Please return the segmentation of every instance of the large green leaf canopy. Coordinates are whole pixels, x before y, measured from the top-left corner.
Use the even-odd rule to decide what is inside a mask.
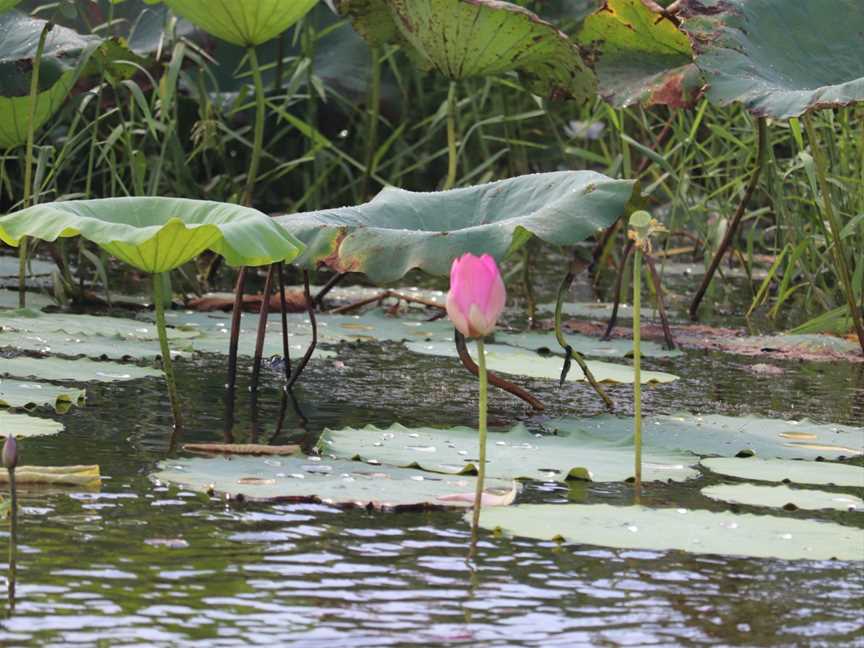
[[[408,49],[409,54],[426,67],[433,68],[451,80],[517,71],[529,90],[540,95],[585,101],[594,95],[597,80],[584,64],[576,47],[563,32],[523,7],[499,0],[343,0],[338,4],[340,11],[351,16],[356,29],[374,46],[390,41],[398,42]]]
[[[864,3],[857,0],[684,0],[682,5],[683,27],[690,36],[696,53],[696,62],[709,83],[708,99],[721,105],[740,102],[756,115],[782,119],[797,116],[816,109],[854,104],[864,99]]]
[[[315,4],[317,0],[163,0],[174,12],[215,36],[233,44],[243,46],[259,45],[276,37],[303,17]]]
[[[295,263],[307,268],[325,265],[339,272],[363,272],[374,282],[395,281],[415,267],[434,275],[448,275],[453,259],[465,253],[487,253],[500,260],[510,251],[522,245],[533,235],[553,245],[571,246],[610,225],[621,216],[634,191],[634,181],[615,180],[591,171],[566,171],[522,176],[481,185],[440,192],[418,193],[387,187],[370,202],[357,206],[286,215],[274,219],[308,247]]]
[[[303,249],[303,244],[261,212],[237,205],[216,202],[164,197],[127,197],[41,204],[0,218],[0,240],[14,246],[25,236],[51,241],[62,237],[81,236],[99,245],[109,253],[137,268],[152,273],[169,271],[196,257],[200,253],[208,249],[220,254],[232,266],[255,266],[293,260]]]
[[[615,106],[622,107],[641,102],[646,105],[660,104],[678,108],[691,106],[699,97],[703,83],[701,76],[693,61],[693,53],[689,40],[669,18],[657,14],[641,0],[608,0],[601,9],[586,19],[578,37],[579,43],[593,51],[601,96]]]

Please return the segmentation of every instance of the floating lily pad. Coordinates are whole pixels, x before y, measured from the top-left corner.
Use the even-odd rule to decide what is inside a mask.
[[[78,315],[55,313],[43,313],[26,309],[4,313],[0,322],[0,328],[37,334],[56,333],[65,333],[71,335],[121,338],[125,340],[158,340],[158,333],[155,326],[147,322],[124,318],[104,316]],[[167,334],[169,339],[185,339],[197,337],[198,333],[192,330],[182,330],[169,327]]]
[[[98,488],[101,484],[100,466],[96,465],[50,466],[35,466],[21,465],[15,471],[16,485],[23,487],[31,486],[50,487],[63,487]],[[0,471],[0,484],[6,484],[9,480],[8,471]]]
[[[556,356],[543,356],[525,349],[498,344],[486,344],[487,367],[494,372],[538,378],[559,380],[562,366],[562,359]],[[588,361],[588,365],[596,379],[601,382],[632,383],[634,379],[633,367],[599,361]],[[454,344],[441,342],[413,342],[405,345],[413,352],[422,354],[449,357],[458,357]],[[677,380],[677,376],[668,373],[642,370],[641,375],[642,383],[667,383]],[[584,376],[578,366],[573,365],[568,375],[568,381],[584,380]],[[476,352],[472,345],[468,345],[473,356]]]
[[[827,509],[845,511],[864,510],[864,500],[853,495],[805,489],[792,489],[784,485],[778,486],[763,486],[744,483],[740,484],[718,484],[703,488],[700,493],[709,498],[729,503],[778,508],[787,508],[791,506],[798,509],[811,510],[823,510]]]
[[[721,457],[702,459],[700,463],[707,469],[719,474],[744,479],[774,482],[788,481],[793,483],[844,486],[864,488],[864,467],[825,461],[783,460],[778,459],[740,458]]]
[[[561,539],[570,542],[616,548],[658,550],[678,550],[695,553],[744,556],[766,558],[823,560],[834,559],[857,561],[864,560],[864,530],[832,523],[773,516],[667,508],[656,509],[639,506],[569,505],[523,505],[501,509],[482,509],[480,525],[487,529],[499,529],[508,534],[543,540]]]
[[[606,320],[611,316],[613,309],[613,303],[597,302],[564,302],[562,306],[562,313],[569,316],[599,320]],[[633,311],[629,304],[623,303],[619,304],[618,320],[631,320]],[[640,316],[643,320],[657,315],[657,311],[650,308],[640,308]],[[554,313],[556,307],[555,303],[538,304],[538,310]]]
[[[13,278],[17,279],[19,268],[19,260],[17,256],[8,256],[4,255],[0,257],[0,278]],[[50,275],[57,267],[51,262],[38,259],[29,259],[27,266],[29,275]],[[3,293],[13,293],[16,299],[12,300],[14,307],[17,307],[17,291],[5,291],[4,289]],[[32,294],[36,295],[37,293],[28,292],[28,303]],[[4,302],[10,298],[4,297]]]
[[[71,335],[61,332],[51,332],[35,333],[15,331],[0,332],[0,347],[10,347],[18,350],[73,357],[87,356],[91,358],[151,360],[161,355],[158,343],[124,339],[117,337]],[[179,344],[184,344],[183,339]]]
[[[229,349],[230,331],[226,330],[223,334],[214,333],[203,336],[190,341],[191,349],[197,352],[211,353],[227,355]],[[283,356],[283,349],[281,335],[281,330],[271,325],[265,340],[262,352],[263,357]],[[304,355],[311,342],[311,336],[292,334],[289,340],[289,352],[294,358]],[[255,328],[242,335],[238,341],[238,355],[246,357],[254,357],[256,340],[255,335]],[[311,359],[323,359],[337,356],[335,352],[317,346]]]
[[[273,39],[298,21],[315,5],[317,0],[248,0],[236,1],[192,0],[163,0],[174,12],[219,38],[233,44],[241,46],[259,45]]]
[[[691,107],[700,95],[703,82],[700,72],[693,62],[693,52],[689,40],[669,18],[655,12],[641,0],[607,0],[601,9],[587,17],[577,39],[583,46],[592,49],[599,83],[599,93],[608,101],[619,108],[640,102],[646,105],[668,105],[674,108]]]
[[[723,105],[741,101],[754,114],[780,119],[795,117],[812,110],[853,104],[864,100],[864,59],[860,55],[864,40],[864,5],[858,0],[811,0],[796,2],[785,0],[684,0],[682,10],[685,17],[683,28],[691,36],[696,54],[696,62],[709,83],[708,96],[710,101]]]
[[[74,405],[82,405],[86,394],[83,389],[61,387],[46,383],[28,382],[11,379],[0,379],[0,407],[30,410],[40,406],[51,406],[59,413],[65,413]]]
[[[5,434],[12,434],[16,437],[21,438],[50,435],[60,433],[64,428],[63,424],[54,420],[36,417],[24,414],[10,413],[6,411],[0,410],[0,429]]]
[[[530,91],[545,97],[569,97],[583,102],[594,95],[596,83],[594,76],[585,65],[576,47],[563,32],[526,9],[511,3],[492,0],[341,0],[338,4],[341,12],[350,15],[358,32],[374,47],[389,42],[396,42],[409,49],[409,54],[423,67],[432,68],[451,80],[516,71]]]
[[[395,188],[386,188],[371,201],[363,205],[280,216],[273,219],[308,246],[295,263],[309,270],[323,264],[338,272],[363,272],[374,282],[396,281],[414,267],[434,275],[448,276],[453,259],[467,252],[478,254],[487,253],[499,260],[535,236],[553,245],[572,246],[614,223],[624,211],[633,194],[635,185],[632,181],[617,180],[589,171],[566,171],[522,176],[481,185],[439,192],[417,193]]]
[[[566,334],[567,343],[582,355],[598,357],[632,357],[632,341],[626,339],[614,338],[606,342],[594,337],[578,334]],[[509,345],[524,348],[532,351],[545,350],[560,353],[560,347],[553,332],[539,332],[530,331],[521,333],[495,332],[495,341]],[[640,348],[642,357],[676,357],[684,354],[679,350],[670,350],[657,343],[649,341],[641,341]]]
[[[14,376],[23,378],[30,377],[54,381],[105,382],[125,381],[148,377],[163,377],[162,371],[147,367],[109,362],[99,362],[87,359],[70,360],[52,357],[38,358],[20,356],[14,358],[4,359],[0,365],[0,375]]]
[[[256,500],[312,500],[347,506],[369,506],[379,509],[394,509],[404,507],[469,507],[473,501],[476,478],[462,475],[429,475],[418,471],[388,466],[371,466],[349,461],[317,461],[313,458],[291,457],[279,458],[243,457],[230,458],[198,458],[162,461],[153,478],[162,482],[172,482],[200,492],[214,492]],[[486,481],[487,493],[498,492],[502,504],[512,502],[517,490],[516,482],[490,479]]]
[[[531,433],[521,423],[506,433],[491,433],[487,445],[487,476],[508,479],[533,479],[545,481],[564,481],[572,479],[600,482],[623,481],[633,476],[633,443],[617,443],[584,433],[559,436],[547,436]],[[407,467],[416,467],[433,472],[451,474],[475,473],[477,469],[478,435],[476,430],[464,427],[443,429],[424,428],[412,429],[396,424],[385,430],[370,426],[360,429],[325,430],[319,442],[321,450],[341,458],[357,459]],[[645,447],[643,457],[643,481],[682,481],[699,476],[693,466],[697,458],[686,453]]]
[[[680,414],[650,416],[643,420],[643,437],[646,443],[659,447],[674,448],[702,455],[718,455],[730,457],[739,454],[755,454],[763,458],[812,459],[819,457],[833,459],[864,454],[864,428],[830,424],[817,424],[807,420],[793,421],[746,416],[740,417],[678,413]],[[627,439],[633,430],[632,418],[603,415],[578,419],[556,419],[545,424],[548,429],[569,433],[581,431],[612,440]]]
[[[735,353],[739,348],[743,353],[750,354],[755,350],[762,351],[795,353],[799,352],[822,353],[850,353],[861,352],[858,344],[842,338],[830,335],[814,334],[779,334],[775,335],[752,336],[736,338],[732,338],[726,341],[727,351]]]
[[[26,300],[29,308],[39,309],[56,304],[54,299],[47,295],[40,292],[36,292],[28,291]],[[17,309],[19,304],[19,292],[6,289],[0,289],[0,308]]]
[[[110,254],[145,272],[156,273],[172,270],[209,249],[222,256],[229,265],[267,265],[280,261],[292,261],[304,246],[260,211],[234,204],[166,197],[123,197],[103,199],[46,203],[0,217],[0,240],[16,247],[22,237],[29,236],[48,241],[79,235],[99,245]]]

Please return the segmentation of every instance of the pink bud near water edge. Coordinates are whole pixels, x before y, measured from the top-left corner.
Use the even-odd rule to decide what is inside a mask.
[[[451,267],[450,284],[446,305],[448,316],[455,328],[468,338],[484,337],[492,332],[504,308],[506,300],[506,292],[500,272],[494,259],[488,253],[479,257],[469,253],[454,260]]]

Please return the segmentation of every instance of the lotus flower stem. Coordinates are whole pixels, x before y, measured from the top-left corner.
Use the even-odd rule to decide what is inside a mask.
[[[614,403],[596,379],[581,354],[568,344],[562,330],[562,322],[563,302],[576,275],[576,260],[575,255],[570,263],[569,268],[558,289],[554,319],[554,326],[556,338],[559,344],[565,352],[565,357],[560,380],[560,386],[564,384],[571,365],[571,360],[575,360],[586,379],[603,401],[609,411],[614,410]]]
[[[530,328],[534,328],[536,321],[536,301],[532,281],[530,267],[531,259],[530,240],[523,248],[523,256],[522,279],[526,297],[529,325]]]
[[[291,364],[288,334],[287,311],[285,286],[284,267],[284,262],[277,263],[280,295],[281,317],[281,328],[283,352],[285,378],[286,382],[290,379],[291,369]]]
[[[271,264],[268,269],[263,290],[263,296],[259,314],[255,349],[254,354],[253,367],[250,386],[250,391],[256,392],[258,388],[262,358],[268,318],[273,276],[276,264]]]
[[[307,314],[309,318],[312,329],[312,340],[304,355],[298,363],[291,375],[291,376],[285,388],[289,390],[293,388],[312,356],[317,345],[317,324],[314,301],[310,293],[309,272],[304,270],[303,274],[304,278],[304,294],[307,306]]]
[[[380,116],[381,57],[381,47],[371,47],[370,51],[372,71],[368,110],[369,120],[364,163],[365,169],[361,191],[361,199],[366,200],[368,196],[369,181],[373,171],[372,167],[375,156],[377,141],[378,124]]]
[[[17,569],[18,506],[17,499],[17,483],[15,469],[18,463],[17,443],[10,432],[3,446],[3,463],[8,472],[10,491],[10,532],[8,552],[8,590],[9,612],[13,611],[15,606],[15,593]]]
[[[23,191],[23,208],[29,207],[32,199],[32,170],[34,139],[34,121],[39,90],[39,83],[41,63],[47,37],[49,33],[53,28],[53,23],[47,21],[41,33],[33,63],[30,86],[28,127],[25,154],[24,184]],[[28,241],[26,237],[22,237],[19,246],[19,292],[18,296],[19,308],[26,308],[26,264],[28,252]]]
[[[694,297],[689,308],[689,316],[692,321],[698,320],[698,310],[701,302],[712,280],[713,276],[720,264],[736,233],[747,206],[758,184],[766,155],[767,143],[767,129],[765,117],[758,117],[757,122],[757,149],[755,165],[745,192],[716,252],[703,279],[701,284]]]
[[[159,338],[162,361],[168,387],[175,433],[181,432],[183,427],[181,407],[177,391],[175,376],[168,342],[164,307],[165,297],[162,283],[166,280],[165,273],[155,273],[153,277],[153,295],[156,317],[156,322]],[[175,438],[172,434],[172,445]]]
[[[634,406],[634,449],[635,471],[635,487],[637,494],[640,490],[642,478],[642,427],[641,404],[641,354],[640,350],[641,336],[641,271],[642,253],[638,243],[634,250],[633,291],[633,340],[634,386],[633,390]]]
[[[856,301],[848,261],[841,234],[841,228],[834,211],[829,184],[827,178],[827,164],[823,151],[820,147],[810,113],[804,113],[803,120],[813,156],[822,198],[823,211],[829,223],[833,245],[831,246],[840,279],[846,295],[850,315],[863,353],[864,351],[864,326],[861,309]]]
[[[457,85],[455,81],[451,81],[449,87],[447,102],[447,131],[448,153],[448,174],[442,189],[445,190],[451,189],[455,185],[457,170],[457,162],[458,156],[456,136],[456,110],[457,106],[456,93]]]
[[[478,529],[484,486],[486,462],[487,420],[488,386],[484,343],[481,336],[476,339],[479,370],[479,397],[478,416],[479,446],[478,471],[473,511],[472,529]]]
[[[527,403],[536,411],[544,411],[545,407],[542,402],[527,391],[516,385],[487,370],[487,379],[489,383],[513,395]],[[460,331],[455,330],[454,333],[456,347],[459,358],[465,368],[475,377],[479,375],[479,367],[473,361],[467,348],[466,339]]]
[[[662,284],[652,255],[646,254],[644,256],[646,264],[650,273],[655,292],[658,311],[660,317],[667,349],[672,350],[676,348],[669,323],[663,298]]]

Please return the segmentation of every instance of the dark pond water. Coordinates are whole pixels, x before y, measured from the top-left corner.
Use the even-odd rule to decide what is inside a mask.
[[[106,478],[100,492],[85,494],[27,494],[22,503],[17,601],[14,612],[0,624],[2,645],[301,645],[318,646],[453,645],[487,646],[862,645],[863,563],[785,561],[607,549],[482,535],[475,563],[466,563],[470,530],[458,512],[395,513],[342,510],[319,504],[241,504],[154,484],[147,476],[165,453],[170,422],[167,399],[161,381],[149,380],[88,388],[88,405],[63,416],[66,433],[23,442],[27,463],[99,463]],[[313,362],[296,396],[305,421],[289,406],[279,440],[312,443],[322,428],[374,424],[473,424],[475,384],[452,360],[409,355],[396,344],[340,346],[338,358]],[[864,418],[863,366],[795,364],[783,376],[756,377],[736,357],[690,352],[682,358],[646,363],[683,376],[677,383],[647,388],[645,401],[648,412],[690,411],[812,417],[818,421],[859,424]],[[222,440],[224,357],[206,356],[177,364],[188,413],[187,440]],[[279,371],[270,368],[253,422],[245,384],[241,384],[234,434],[241,441],[254,429],[262,440],[274,435],[280,408]],[[527,486],[519,501],[631,503],[633,494],[626,483],[572,488],[538,483]],[[529,381],[529,387],[544,398],[550,416],[600,413],[601,408],[585,385]],[[647,485],[644,502],[717,508],[693,486]],[[506,425],[517,419],[538,422],[519,402],[499,393],[491,397],[491,423]],[[864,525],[859,513],[820,515],[850,524]],[[615,387],[612,394],[627,410],[630,388]],[[779,513],[814,518],[812,512]]]

